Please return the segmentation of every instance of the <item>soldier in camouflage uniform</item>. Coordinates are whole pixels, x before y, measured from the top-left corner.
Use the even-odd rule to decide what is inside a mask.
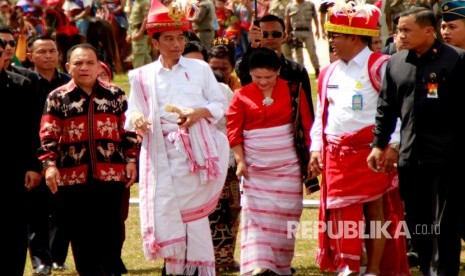
[[[210,50],[215,34],[215,30],[213,29],[213,25],[215,14],[215,6],[211,0],[198,0],[196,4],[198,8],[199,12],[195,14],[192,18],[188,19],[192,22],[192,26],[196,34],[199,38],[203,46],[208,50]]]
[[[130,40],[132,45],[132,62],[133,68],[137,68],[149,63],[153,61],[150,54],[150,49],[148,43],[148,38],[145,25],[147,16],[150,6],[150,2],[147,0],[134,0],[130,13],[129,19],[130,31],[128,36],[128,40]]]

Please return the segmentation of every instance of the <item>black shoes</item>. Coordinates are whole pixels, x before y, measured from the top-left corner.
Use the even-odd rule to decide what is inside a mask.
[[[407,256],[410,268],[418,267],[419,266],[419,262],[418,255],[416,252],[410,251],[412,252],[407,252]]]
[[[51,275],[51,266],[44,265],[42,264],[35,269],[33,273],[33,276],[46,276]]]

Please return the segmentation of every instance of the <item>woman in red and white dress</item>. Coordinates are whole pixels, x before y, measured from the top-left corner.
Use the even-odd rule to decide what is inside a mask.
[[[237,165],[236,175],[243,180],[241,244],[241,275],[258,275],[271,271],[279,275],[291,275],[290,267],[294,253],[295,240],[293,235],[287,231],[289,223],[299,222],[302,211],[302,181],[301,164],[296,150],[297,146],[293,137],[299,129],[303,135],[307,151],[310,141],[309,132],[312,122],[312,116],[304,93],[300,93],[300,88],[289,85],[287,81],[278,78],[280,62],[274,50],[259,48],[250,55],[250,71],[253,82],[236,91],[227,114],[227,127],[228,137]],[[294,123],[296,118],[300,127],[295,130]]]

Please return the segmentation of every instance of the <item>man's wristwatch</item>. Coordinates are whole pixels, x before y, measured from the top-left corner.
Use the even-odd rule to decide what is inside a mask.
[[[137,163],[137,158],[133,157],[126,157],[125,159],[126,163]]]
[[[370,143],[369,145],[371,149],[378,148],[380,147],[378,146],[374,143]]]
[[[399,152],[399,144],[397,143],[390,143],[389,146],[397,152]]]
[[[57,161],[48,159],[43,161],[42,162],[42,166],[44,170],[45,170],[50,167],[56,167],[56,162]]]

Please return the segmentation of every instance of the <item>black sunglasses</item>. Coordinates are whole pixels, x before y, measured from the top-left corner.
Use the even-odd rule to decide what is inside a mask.
[[[272,38],[281,38],[283,34],[282,32],[278,31],[266,32],[268,31],[263,31],[262,34],[264,38],[268,38],[270,34]]]
[[[3,43],[6,47],[6,45],[11,45],[9,46],[14,47],[16,46],[16,42],[13,40],[8,40],[2,39],[2,45]]]

